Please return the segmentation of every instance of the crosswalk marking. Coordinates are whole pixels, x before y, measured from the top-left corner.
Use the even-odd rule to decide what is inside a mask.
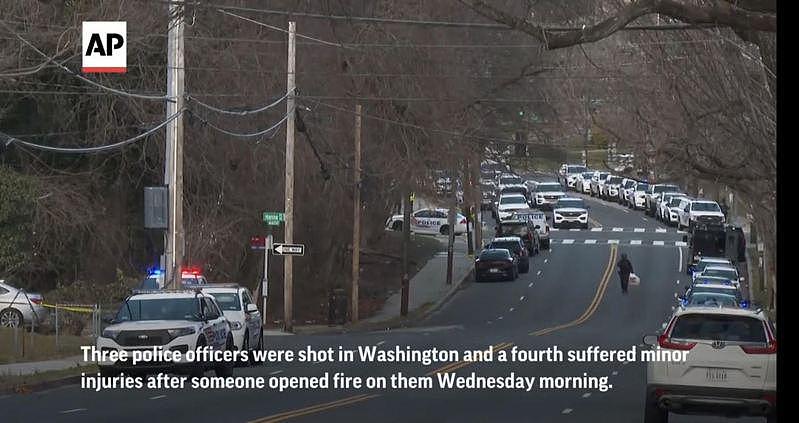
[[[630,245],[641,245],[642,243],[642,241],[640,240],[632,240],[630,243]]]
[[[664,241],[655,240],[657,241],[653,241],[653,245],[660,246],[666,245]]]
[[[611,239],[613,240],[608,240],[608,244],[619,244],[619,240],[617,239]]]
[[[680,241],[676,241],[678,242],[675,242],[675,246],[682,247],[687,246],[687,242]]]
[[[651,246],[685,246],[685,243],[681,241],[647,240],[627,240],[611,239],[607,240],[587,239],[583,240],[567,239],[554,239],[550,241],[552,244],[573,245],[611,245],[609,244],[624,245]]]
[[[612,231],[615,232],[621,232],[625,229],[620,227],[619,227],[616,227],[612,228]]]
[[[597,240],[593,239],[592,239],[585,240],[584,244],[596,244]]]
[[[565,244],[573,244],[574,242],[574,240],[572,239],[565,239],[560,243]]]
[[[666,233],[667,231],[667,229],[663,228],[656,228],[656,231],[654,232],[661,233]]]
[[[645,232],[645,228],[636,228],[635,227],[634,232]]]
[[[576,228],[571,228],[570,231],[579,231],[582,229]]]
[[[603,231],[603,228],[601,227],[594,227],[596,228],[591,228],[591,231],[594,232],[599,232]]]

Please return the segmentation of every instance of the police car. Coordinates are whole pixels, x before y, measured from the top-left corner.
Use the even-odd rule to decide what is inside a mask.
[[[100,352],[146,350],[153,349],[185,352],[206,347],[216,350],[234,350],[234,339],[230,324],[212,295],[197,289],[186,290],[135,291],[123,304],[96,341],[96,347]],[[97,363],[102,376],[113,376],[121,372],[130,373],[187,373],[193,376],[203,376],[206,370],[213,369],[217,376],[227,377],[232,376],[233,362],[220,361],[212,363],[199,361],[189,362],[185,360],[168,362],[158,361],[133,364],[131,359],[123,361],[101,361]]]
[[[540,247],[548,250],[550,247],[550,227],[545,213],[537,210],[529,209],[525,210],[521,210],[515,211],[511,217],[511,219],[527,220],[534,225],[534,229],[538,232],[539,236]]]
[[[426,208],[415,211],[411,215],[411,224],[410,228],[411,232],[433,234],[441,234],[445,235],[449,233],[448,213],[448,209],[438,209]],[[386,223],[386,228],[394,230],[402,230],[403,218],[403,214],[397,214],[390,217]],[[466,232],[466,217],[457,212],[455,219],[455,235],[460,235]]]
[[[258,309],[249,290],[236,284],[210,284],[201,291],[212,295],[230,324],[233,335],[235,349],[241,351],[263,350],[263,336],[261,318],[261,314]],[[249,357],[249,363],[253,365],[254,359],[250,352]]]
[[[669,413],[717,415],[727,417],[750,416],[763,416],[770,422],[776,422],[777,408],[777,349],[776,330],[762,310],[752,310],[748,308],[691,306],[678,308],[668,322],[664,323],[662,333],[644,336],[643,343],[653,349],[641,352],[661,354],[661,359],[647,361],[644,423],[663,423],[668,421]],[[669,354],[671,359],[663,359],[664,354]],[[685,355],[675,359],[675,353]]]
[[[203,274],[201,269],[197,267],[183,267],[181,270],[181,279],[183,287],[189,287],[208,284],[207,280]],[[150,269],[145,279],[141,284],[139,289],[150,290],[164,289],[166,287],[165,272],[163,269]]]

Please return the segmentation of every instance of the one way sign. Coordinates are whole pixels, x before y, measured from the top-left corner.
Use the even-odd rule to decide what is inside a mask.
[[[273,243],[273,250],[274,254],[279,255],[292,255],[303,256],[305,247],[303,244],[293,244]]]

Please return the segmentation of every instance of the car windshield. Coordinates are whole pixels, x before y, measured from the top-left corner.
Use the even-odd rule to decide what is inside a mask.
[[[480,254],[479,258],[483,260],[499,260],[506,259],[510,258],[510,251],[506,249],[487,249]]]
[[[211,293],[212,296],[214,296],[220,308],[224,311],[240,311],[241,309],[239,298],[237,293]]]
[[[644,183],[638,183],[636,186],[636,190],[639,191],[644,191],[648,190],[649,185]]]
[[[671,333],[671,338],[695,340],[766,343],[766,337],[764,325],[759,319],[743,316],[708,314],[686,314],[678,318]]]
[[[689,305],[713,307],[733,307],[737,305],[737,300],[735,296],[726,294],[716,293],[695,293],[690,296]]]
[[[526,199],[524,197],[520,196],[509,196],[507,197],[502,197],[500,200],[500,204],[524,204],[526,203]]]
[[[521,236],[525,236],[529,233],[529,229],[526,223],[514,223],[512,224],[504,223],[500,225],[501,232],[504,234]]]
[[[669,207],[675,207],[679,206],[679,205],[683,199],[683,198],[676,197],[672,197],[669,203]]]
[[[584,201],[581,199],[562,199],[557,202],[556,208],[584,208]]]
[[[700,211],[717,212],[721,212],[720,208],[717,203],[713,202],[694,202],[691,207],[692,211]]]
[[[598,179],[602,180],[606,178],[608,175],[608,173],[599,173]]]
[[[718,284],[731,285],[731,281],[729,279],[716,277],[708,277],[700,276],[694,281],[694,285],[707,284]]]
[[[659,185],[654,187],[653,192],[655,193],[674,192],[679,191],[679,187],[678,187],[674,185]]]
[[[636,185],[635,181],[627,181],[624,185],[625,188],[630,188]]]
[[[586,179],[592,178],[593,174],[592,172],[585,172],[587,173],[582,173],[582,177]]]
[[[696,286],[691,289],[691,295],[693,296],[701,294],[721,294],[735,297],[739,302],[742,298],[738,290],[715,287],[702,286]]]
[[[582,173],[586,171],[587,170],[585,166],[568,166],[568,173]]]
[[[488,248],[493,249],[505,249],[517,253],[521,250],[521,246],[519,242],[515,241],[494,241],[490,243]]]
[[[696,267],[696,270],[701,271],[703,271],[706,267],[716,265],[723,264],[725,263],[710,261],[704,260],[700,260]]]
[[[737,275],[735,270],[731,269],[707,269],[702,272],[702,276],[721,277],[732,280],[737,280]]]
[[[129,321],[152,320],[181,320],[200,321],[200,316],[197,298],[171,298],[149,299],[134,299],[127,300],[120,308],[115,319],[118,322]]]
[[[540,192],[559,192],[562,190],[562,186],[560,184],[556,183],[542,183],[537,186],[536,190]]]
[[[500,180],[500,184],[505,185],[520,184],[524,183],[522,179],[518,177],[502,177]]]
[[[158,281],[158,278],[153,276],[154,277],[149,277],[145,279],[142,283],[140,287],[141,289],[156,290],[161,288]]]
[[[619,184],[623,178],[614,176],[610,178],[608,183],[611,184]]]

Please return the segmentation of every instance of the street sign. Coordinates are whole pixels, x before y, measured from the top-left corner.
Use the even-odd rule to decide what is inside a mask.
[[[304,255],[304,251],[305,247],[303,244],[291,244],[275,243],[272,250],[275,255],[295,255],[300,256]]]
[[[256,250],[264,250],[266,247],[266,237],[262,236],[255,236],[251,237],[250,242],[251,249]]]
[[[272,226],[279,226],[281,222],[285,222],[285,214],[282,212],[263,212],[263,221],[267,223],[267,225]]]

